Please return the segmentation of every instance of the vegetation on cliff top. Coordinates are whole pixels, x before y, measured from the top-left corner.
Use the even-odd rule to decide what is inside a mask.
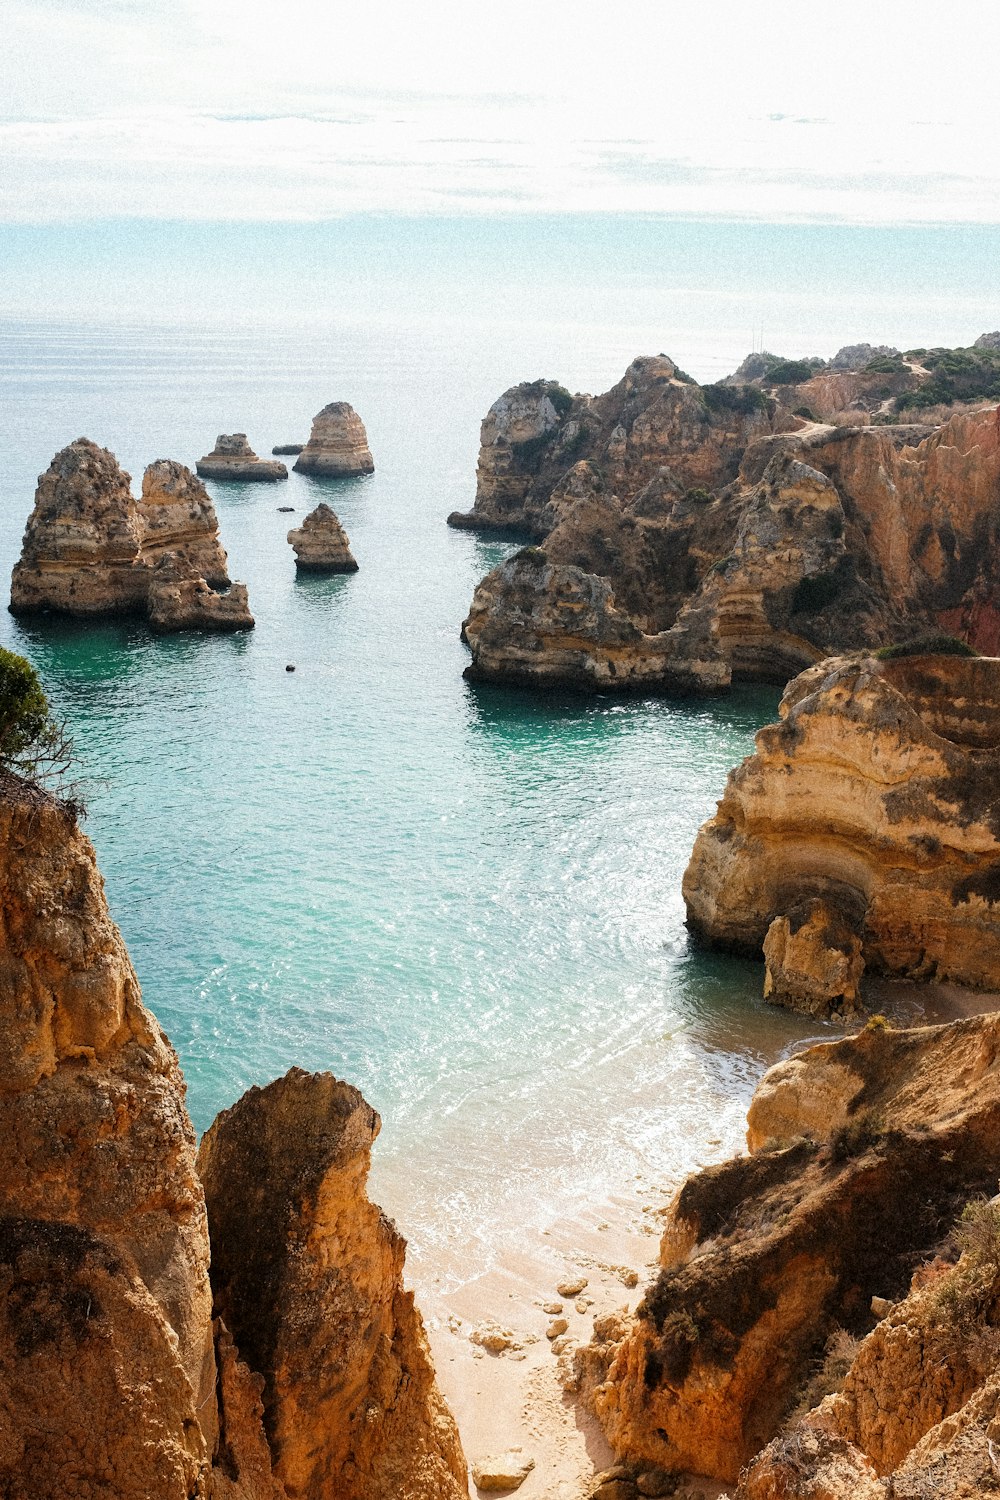
[[[72,744],[62,723],[55,719],[36,672],[24,657],[0,647],[0,769],[13,773],[33,783],[64,789],[64,780],[73,763]]]
[[[977,657],[980,653],[961,639],[945,634],[930,634],[918,637],[909,641],[882,647],[875,654],[878,660],[890,660],[916,656],[944,654],[965,657]]]

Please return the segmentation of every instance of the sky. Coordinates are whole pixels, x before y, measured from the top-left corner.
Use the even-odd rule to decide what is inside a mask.
[[[1000,93],[996,86],[1000,9],[994,0],[865,0],[818,7],[778,0],[734,0],[551,4],[513,0],[489,6],[470,0],[351,0],[6,0],[0,71],[0,224],[37,225],[108,219],[300,222],[353,214],[645,213],[847,223],[996,223],[1000,218]]]

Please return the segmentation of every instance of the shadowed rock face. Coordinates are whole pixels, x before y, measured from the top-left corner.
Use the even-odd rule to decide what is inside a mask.
[[[661,1248],[662,1270],[647,1292],[633,1324],[615,1344],[594,1344],[580,1358],[591,1404],[622,1459],[692,1470],[729,1481],[774,1437],[833,1329],[865,1335],[876,1322],[871,1297],[893,1301],[906,1295],[915,1270],[937,1247],[970,1195],[994,1189],[1000,1164],[1000,1016],[990,1015],[943,1026],[899,1032],[871,1025],[853,1038],[812,1048],[767,1073],[750,1109],[748,1141],[754,1154],[695,1174],[674,1199]],[[995,1348],[962,1349],[960,1329],[933,1333],[928,1317],[891,1313],[861,1348],[838,1408],[834,1442],[816,1438],[815,1448],[840,1478],[873,1483],[950,1411],[955,1411],[996,1363]],[[738,1493],[748,1499],[848,1494],[848,1490],[794,1487],[794,1464],[782,1476],[775,1461],[768,1482]]]
[[[199,476],[216,480],[236,480],[256,482],[275,482],[289,477],[287,467],[279,461],[260,459],[249,445],[245,434],[218,435],[215,447],[211,453],[197,461],[196,470]]]
[[[920,425],[836,427],[801,420],[745,387],[698,387],[679,378],[670,360],[636,360],[621,385],[600,398],[572,397],[551,381],[515,387],[496,402],[484,422],[474,511],[449,517],[451,525],[527,532],[541,543],[547,563],[580,569],[605,583],[641,638],[674,631],[672,654],[711,665],[706,688],[742,679],[781,682],[832,652],[874,648],[938,629],[958,634],[982,651],[1000,652],[1000,420],[996,407],[958,414],[938,429]],[[522,670],[523,583],[507,611],[502,589],[516,585],[497,570],[483,583],[494,628],[482,657],[466,621],[477,676],[519,681],[555,677],[561,658],[580,649],[568,621],[566,649],[550,630],[529,675]],[[576,677],[606,690],[598,658]],[[546,612],[548,578],[534,578],[541,595],[532,613]],[[834,372],[821,376],[828,384],[861,378]],[[508,617],[510,661],[504,652],[504,615]],[[480,614],[483,600],[475,598],[469,620]]]
[[[310,438],[294,464],[294,471],[320,476],[339,477],[359,476],[375,471],[363,422],[350,404],[345,402],[334,402],[329,404],[314,418]]]
[[[720,946],[759,955],[770,925],[806,900],[828,902],[858,938],[867,968],[890,975],[947,979],[978,988],[1000,989],[1000,802],[1000,659],[929,655],[879,661],[870,657],[830,659],[802,674],[788,688],[780,706],[781,722],[759,731],[755,753],[731,773],[717,813],[700,830],[683,883],[689,925],[701,938]]]
[[[263,1090],[255,1088],[217,1119],[202,1141],[198,1162],[208,1204],[213,1248],[212,1275],[217,1307],[248,1362],[265,1376],[264,1409],[276,1471],[290,1494],[309,1500],[379,1500],[388,1494],[401,1500],[455,1500],[467,1494],[465,1465],[456,1428],[436,1388],[421,1319],[401,1282],[405,1242],[365,1193],[370,1150],[381,1122],[356,1090],[330,1076],[295,1069]]]
[[[161,459],[145,469],[140,500],[131,496],[130,477],[120,469],[113,454],[81,438],[56,455],[48,471],[40,477],[34,509],[27,523],[21,557],[13,570],[10,609],[15,613],[55,612],[80,617],[104,617],[125,614],[145,615],[157,629],[241,629],[253,626],[244,585],[230,585],[215,509],[203,485],[182,464]]]
[[[297,568],[303,571],[327,573],[346,573],[358,571],[358,565],[351,551],[347,535],[333,510],[322,501],[304,520],[301,527],[289,531],[286,538],[294,550]]]

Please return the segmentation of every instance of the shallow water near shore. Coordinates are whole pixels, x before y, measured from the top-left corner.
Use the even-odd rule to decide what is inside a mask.
[[[358,1086],[384,1117],[372,1189],[411,1240],[411,1272],[455,1283],[480,1272],[527,1232],[631,1192],[637,1179],[664,1191],[701,1160],[738,1144],[747,1100],[763,1068],[817,1029],[760,1002],[760,967],[690,950],[679,886],[695,832],[778,701],[775,689],[742,689],[712,703],[532,695],[466,685],[459,629],[476,581],[512,547],[446,529],[445,515],[472,502],[479,418],[510,381],[545,372],[600,390],[619,376],[628,358],[614,341],[536,333],[535,344],[494,341],[474,359],[445,334],[385,335],[356,329],[221,335],[12,326],[5,330],[3,479],[0,555],[5,577],[16,557],[36,478],[55,450],[82,433],[111,448],[138,482],[145,463],[167,455],[192,465],[222,431],[246,430],[257,452],[307,437],[311,415],[330,399],[349,399],[364,417],[378,469],[363,481],[321,481],[293,475],[285,485],[211,484],[234,578],[247,581],[257,630],[233,637],[154,638],[139,623],[2,622],[2,642],[30,656],[74,733],[89,791],[88,829],[147,1000],[179,1051],[198,1130],[247,1089],[295,1065],[330,1069]],[[297,579],[285,534],[322,498],[339,513],[361,567],[353,577]]]

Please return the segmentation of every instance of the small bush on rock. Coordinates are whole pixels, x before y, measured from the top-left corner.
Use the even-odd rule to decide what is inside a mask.
[[[910,641],[883,647],[875,653],[878,660],[889,660],[933,654],[942,654],[966,657],[976,657],[980,654],[967,643],[955,637],[944,634],[930,634],[915,638]]]
[[[24,657],[0,647],[0,768],[35,783],[61,783],[73,764],[72,745],[62,724],[53,717],[49,703],[34,668]]]

